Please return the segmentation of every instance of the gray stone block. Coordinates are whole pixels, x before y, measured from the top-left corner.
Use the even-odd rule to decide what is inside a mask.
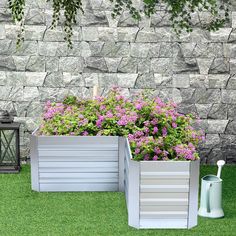
[[[137,43],[131,43],[131,54],[130,52],[131,57],[142,58],[146,58],[148,56],[150,48],[150,45],[149,44]]]
[[[46,87],[53,87],[57,88],[61,87],[65,87],[65,84],[63,80],[63,73],[61,72],[49,72],[51,73],[47,73],[45,77],[43,85]]]
[[[221,90],[219,89],[212,89],[196,88],[195,93],[193,99],[194,102],[201,104],[222,103],[221,102]]]
[[[212,149],[212,148],[216,147],[220,147],[221,141],[219,134],[206,134],[206,139],[204,144],[204,148]]]
[[[231,89],[236,90],[236,75],[234,75],[230,76],[230,77],[227,84],[227,89]]]
[[[113,73],[117,72],[118,68],[119,65],[122,59],[121,57],[119,58],[112,58],[106,57],[105,59],[104,57],[107,66],[108,72],[115,72]]]
[[[180,88],[186,88],[190,87],[190,80],[189,75],[185,74],[174,74],[173,76],[172,83],[171,87]]]
[[[92,72],[108,72],[108,70],[105,59],[101,57],[89,57],[85,59],[85,63],[84,70],[85,73]]]
[[[45,23],[45,10],[43,9],[29,9],[27,12],[25,22],[28,25],[44,25]]]
[[[228,105],[228,119],[230,120],[234,120],[236,116],[236,105]]]
[[[226,126],[227,126],[229,121],[227,120],[208,120],[208,128],[207,133],[211,133],[215,134],[217,133],[221,134],[225,132]]]
[[[77,73],[75,74],[68,73],[64,72],[63,75],[63,83],[62,83],[64,86],[69,88],[74,87],[80,87],[85,86],[85,81],[82,75],[82,74]]]
[[[226,73],[228,74],[230,70],[229,61],[229,59],[225,58],[215,58],[212,63],[209,71],[209,74],[217,74]]]
[[[135,88],[142,89],[148,88],[150,89],[154,89],[156,88],[155,84],[154,75],[152,74],[140,74],[137,79],[135,84]]]
[[[236,121],[234,120],[235,121],[230,121],[228,125],[226,130],[226,134],[229,134],[236,135]]]
[[[222,99],[222,103],[229,104],[236,104],[236,90],[225,90],[225,89],[221,91]]]
[[[151,61],[151,70],[155,73],[163,74],[168,75],[172,74],[173,70],[173,59],[171,58],[152,58]]]
[[[41,56],[31,56],[28,61],[26,67],[26,71],[39,72],[45,72],[45,57]]]
[[[57,72],[59,69],[59,58],[57,57],[46,57],[46,72]]]
[[[196,106],[197,111],[198,115],[201,119],[206,118],[207,118],[210,110],[212,106],[211,104],[195,104]]]
[[[227,75],[223,74],[219,74],[217,75],[209,75],[208,78],[208,87],[211,88],[226,88],[226,86],[229,80],[230,76],[231,75],[225,74]]]
[[[209,109],[208,118],[213,119],[226,120],[227,118],[228,106],[225,104],[213,104],[210,110]]]
[[[69,72],[82,72],[84,68],[84,62],[83,58],[77,57],[61,57],[59,61],[59,69],[60,71]]]
[[[122,59],[118,67],[118,72],[129,73],[137,73],[137,62],[138,62],[136,58],[133,58],[129,57],[127,58],[122,58]]]
[[[0,71],[11,71],[16,70],[16,67],[14,63],[13,57],[9,56],[0,56]]]

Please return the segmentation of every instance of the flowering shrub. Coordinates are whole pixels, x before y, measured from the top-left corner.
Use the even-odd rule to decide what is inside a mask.
[[[40,131],[40,135],[67,135],[98,136],[102,135],[109,136],[124,136],[128,137],[132,153],[135,160],[192,160],[199,159],[198,154],[195,148],[204,137],[201,131],[197,131],[192,128],[191,124],[194,116],[181,114],[176,111],[176,105],[172,102],[164,103],[159,97],[151,99],[144,96],[132,100],[126,99],[120,94],[118,89],[113,89],[107,97],[97,97],[93,100],[91,99],[85,99],[79,100],[72,96],[67,97],[63,103],[55,103],[47,102]]]

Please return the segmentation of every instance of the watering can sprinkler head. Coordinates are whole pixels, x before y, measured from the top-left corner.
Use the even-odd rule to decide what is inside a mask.
[[[221,174],[222,167],[225,165],[225,161],[224,160],[221,160],[217,161],[218,168],[217,177],[220,178]]]

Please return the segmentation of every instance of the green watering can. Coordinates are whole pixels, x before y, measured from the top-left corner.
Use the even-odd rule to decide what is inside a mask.
[[[224,217],[224,213],[222,207],[222,180],[220,177],[222,168],[225,163],[225,161],[221,160],[217,162],[218,167],[218,171],[217,176],[213,175],[208,175],[204,176],[201,180],[201,192],[200,207],[198,213],[198,215],[205,217],[214,218],[220,218]]]

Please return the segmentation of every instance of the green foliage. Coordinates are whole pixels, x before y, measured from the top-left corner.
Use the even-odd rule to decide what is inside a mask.
[[[96,97],[96,99],[78,99],[73,96],[66,97],[62,103],[55,103],[47,102],[42,123],[40,127],[39,133],[43,135],[102,136],[125,136],[129,139],[134,160],[167,160],[171,159],[180,160],[184,159],[191,160],[197,159],[198,157],[195,147],[204,138],[202,132],[194,130],[191,126],[193,119],[190,115],[185,115],[179,114],[176,110],[176,104],[171,102],[165,103],[159,98],[150,98],[139,95],[132,100],[124,98],[119,92],[120,91],[116,88],[109,93],[107,97]]]
[[[192,13],[206,11],[210,13],[212,18],[210,23],[201,25],[205,29],[214,31],[217,30],[229,21],[229,16],[230,0],[139,0],[143,3],[143,7],[134,7],[133,0],[110,0],[113,5],[113,10],[112,15],[114,18],[122,14],[123,10],[127,9],[131,15],[135,20],[141,20],[141,16],[144,14],[149,17],[154,14],[158,14],[157,10],[162,9],[169,14],[172,25],[176,33],[179,34],[184,30],[191,32],[193,27],[191,21]],[[77,23],[76,15],[80,12],[84,13],[82,4],[82,0],[44,0],[48,2],[52,2],[53,10],[53,17],[52,28],[56,27],[61,16],[61,12],[64,11],[64,15],[65,19],[64,23],[65,39],[71,49],[72,45],[71,39],[73,34],[72,26]],[[8,0],[14,22],[20,22],[21,26],[21,30],[18,36],[18,45],[23,40],[24,30],[24,14],[25,0]]]

